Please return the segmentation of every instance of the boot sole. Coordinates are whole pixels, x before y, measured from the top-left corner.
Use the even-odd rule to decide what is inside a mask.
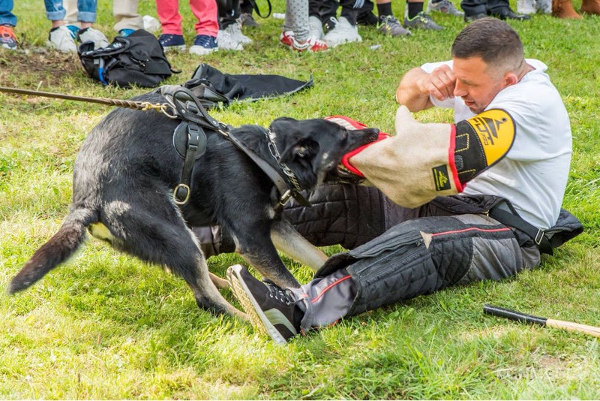
[[[239,275],[240,270],[243,266],[239,265],[233,265],[227,269],[227,277],[233,291],[234,295],[240,303],[247,314],[253,326],[263,333],[268,335],[278,344],[287,344],[287,341],[271,323],[262,310],[244,282]]]

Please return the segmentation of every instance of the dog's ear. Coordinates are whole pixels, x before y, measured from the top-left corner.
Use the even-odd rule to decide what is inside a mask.
[[[287,117],[276,118],[271,124],[270,128],[275,134],[280,153],[280,162],[286,163],[296,158],[308,158],[314,156],[316,142],[310,138],[314,133],[304,127],[303,122]]]

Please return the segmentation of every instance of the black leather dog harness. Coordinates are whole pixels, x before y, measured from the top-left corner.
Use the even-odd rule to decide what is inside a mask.
[[[178,153],[184,160],[180,183],[176,186],[173,192],[173,197],[176,204],[182,206],[188,202],[191,192],[191,179],[195,161],[203,155],[206,149],[207,139],[206,134],[203,128],[218,132],[227,138],[250,158],[273,182],[275,186],[271,195],[275,211],[279,212],[292,196],[302,205],[310,207],[310,202],[300,193],[302,189],[299,185],[294,173],[286,165],[281,163],[279,153],[269,130],[265,130],[270,152],[287,178],[285,179],[269,164],[250,149],[245,146],[239,139],[232,135],[230,127],[225,124],[219,122],[210,116],[197,97],[188,89],[184,87],[180,87],[171,93],[163,95],[170,101],[175,117],[183,120],[176,128],[173,135],[173,145]]]

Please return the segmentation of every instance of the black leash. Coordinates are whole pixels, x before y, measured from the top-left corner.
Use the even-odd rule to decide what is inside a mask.
[[[187,123],[187,141],[180,183],[174,188],[173,197],[175,203],[181,206],[188,202],[191,194],[191,181],[195,160],[205,152],[207,140],[204,128],[215,131],[226,137],[254,161],[273,182],[280,196],[275,201],[275,210],[279,212],[292,196],[303,206],[312,206],[300,192],[300,187],[294,174],[285,164],[281,163],[273,135],[266,132],[269,145],[269,150],[294,188],[291,189],[285,180],[274,168],[248,148],[236,138],[230,135],[230,127],[218,121],[210,116],[198,98],[188,89],[182,86],[167,94],[162,95],[170,102],[166,103],[155,103],[105,98],[94,98],[0,86],[0,92],[87,102],[133,109],[144,111],[153,110],[161,113],[171,119],[181,119]]]

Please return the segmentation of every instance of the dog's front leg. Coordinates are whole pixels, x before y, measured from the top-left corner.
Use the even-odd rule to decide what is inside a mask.
[[[322,251],[313,245],[295,230],[291,224],[285,220],[278,220],[272,225],[271,232],[271,238],[276,248],[295,260],[310,267],[315,273],[325,263],[328,258]]]

